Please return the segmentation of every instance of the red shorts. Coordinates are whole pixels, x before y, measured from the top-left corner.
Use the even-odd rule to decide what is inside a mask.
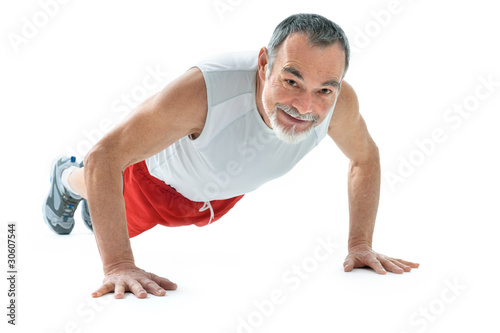
[[[204,202],[194,202],[184,197],[173,188],[162,181],[150,175],[144,160],[126,168],[123,173],[124,187],[124,195],[129,236],[131,238],[136,236],[158,224],[171,227],[191,225],[193,224],[200,227],[209,224],[211,213],[210,209],[206,209],[200,212],[200,209],[204,206]],[[219,219],[231,209],[244,195],[224,200],[214,200],[210,202],[214,212],[213,222]]]

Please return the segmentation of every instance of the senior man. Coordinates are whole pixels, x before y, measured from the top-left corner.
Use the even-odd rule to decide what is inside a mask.
[[[110,292],[121,299],[128,290],[143,299],[149,293],[159,296],[178,287],[174,282],[138,268],[135,263],[129,239],[155,226],[207,225],[219,219],[247,193],[290,170],[328,134],[349,159],[348,190],[350,222],[347,257],[344,263],[344,271],[369,266],[379,274],[408,272],[418,264],[382,255],[372,250],[372,239],[380,193],[380,168],[378,148],[370,136],[359,110],[357,97],[352,87],[343,80],[349,64],[349,45],[343,30],[336,24],[317,14],[297,14],[287,18],[276,27],[268,46],[258,52],[242,52],[220,55],[204,60],[142,103],[129,117],[100,140],[85,157],[85,163],[77,163],[74,157],[57,159],[52,168],[51,188],[44,206],[44,220],[51,229],[60,234],[69,234],[74,226],[73,213],[83,199],[82,217],[86,225],[94,231],[105,274],[103,284],[92,296],[98,297]]]

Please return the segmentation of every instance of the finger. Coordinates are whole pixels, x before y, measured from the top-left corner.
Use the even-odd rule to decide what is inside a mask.
[[[395,264],[391,261],[387,259],[380,259],[380,261],[385,269],[393,273],[400,274],[404,273],[404,269]]]
[[[103,284],[98,290],[93,293],[92,292],[92,297],[97,298],[95,297],[100,297],[104,295],[113,291],[114,289],[114,284],[112,283],[105,283],[107,284]]]
[[[369,260],[367,264],[370,268],[371,267],[376,273],[384,275],[388,272],[386,270],[378,259],[374,258],[370,260]]]
[[[419,267],[419,263],[415,263],[407,261],[400,259],[393,259],[408,266],[412,268],[417,268]]]
[[[351,272],[353,270],[354,266],[354,261],[351,259],[346,259],[344,263],[344,272]]]
[[[406,272],[410,272],[411,271],[411,267],[402,263],[398,261],[396,260],[398,259],[392,259],[391,262],[401,268]]]
[[[177,284],[173,282],[168,279],[161,277],[158,276],[154,274],[151,274],[151,279],[158,284],[158,285],[166,290],[176,290],[178,286],[177,285]]]
[[[136,280],[129,280],[127,283],[129,290],[138,298],[145,298],[147,297],[147,293],[144,289],[142,285]]]
[[[140,281],[142,285],[148,293],[150,293],[156,296],[164,296],[166,293],[167,292],[154,281],[149,279],[145,279],[141,281]]]
[[[120,299],[124,298],[124,296],[126,289],[125,285],[121,283],[118,284],[117,283],[114,289],[114,295],[115,299]]]

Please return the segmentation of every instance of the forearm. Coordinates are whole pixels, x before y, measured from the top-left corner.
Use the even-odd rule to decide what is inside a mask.
[[[351,162],[349,166],[348,183],[349,215],[350,215],[348,247],[352,248],[358,245],[372,245],[372,241],[377,211],[379,203],[381,176],[378,151],[375,147],[370,159],[363,162]]]
[[[97,154],[91,154],[86,158],[85,169],[85,180],[90,211],[94,233],[103,265],[104,272],[106,273],[118,265],[123,264],[134,264],[134,260],[128,233],[126,219],[125,204],[123,196],[123,184],[121,171],[119,167],[113,167],[111,163],[107,163],[108,159]]]

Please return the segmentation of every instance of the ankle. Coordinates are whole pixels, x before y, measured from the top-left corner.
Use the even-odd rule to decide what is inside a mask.
[[[75,170],[80,169],[74,166],[71,166],[62,171],[61,180],[64,187],[70,194],[73,197],[77,199],[81,198],[80,194],[78,192],[70,183],[69,179]]]

